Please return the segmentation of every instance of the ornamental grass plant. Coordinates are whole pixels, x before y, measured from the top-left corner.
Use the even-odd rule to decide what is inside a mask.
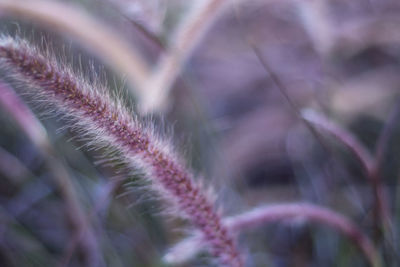
[[[400,265],[399,244],[398,141],[400,108],[398,97],[398,37],[396,26],[400,6],[395,0],[376,3],[359,0],[351,3],[339,0],[287,1],[238,1],[88,0],[84,1],[0,0],[0,103],[2,127],[0,134],[0,266],[368,266],[379,267]]]

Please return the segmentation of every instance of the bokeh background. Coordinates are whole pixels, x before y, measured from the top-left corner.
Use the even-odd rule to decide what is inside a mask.
[[[304,109],[314,109],[350,131],[372,152],[383,129],[389,125],[391,132],[382,165],[382,178],[393,218],[394,229],[398,229],[400,212],[399,175],[400,131],[398,115],[400,80],[400,3],[396,0],[272,0],[232,1],[227,2],[197,44],[173,86],[166,107],[161,113],[145,116],[174,140],[174,144],[202,180],[213,186],[219,204],[226,215],[238,214],[258,205],[302,201],[326,206],[347,216],[356,222],[362,231],[374,238],[372,209],[374,204],[373,192],[360,165],[352,154],[335,139],[323,132],[312,132],[297,113]],[[66,169],[79,205],[88,218],[92,241],[81,242],[87,236],[74,235],[74,212],[70,210],[45,156],[20,127],[4,107],[0,107],[0,266],[169,266],[161,260],[167,249],[190,233],[190,227],[185,221],[171,218],[162,212],[164,207],[155,194],[144,187],[140,175],[127,172],[122,164],[101,164],[104,150],[88,150],[74,131],[64,128],[66,122],[48,114],[43,115],[41,107],[23,98],[39,118],[45,129],[56,161]],[[240,236],[239,245],[249,256],[249,266],[367,266],[366,261],[352,243],[331,229],[320,225],[312,225],[300,219],[266,225],[244,233]],[[66,1],[102,21],[126,38],[132,46],[138,48],[150,65],[154,65],[172,41],[173,32],[197,1],[157,0],[79,0]],[[137,99],[128,92],[125,79],[74,40],[53,29],[51,25],[37,24],[23,17],[0,12],[0,33],[13,36],[21,36],[42,47],[48,47],[56,57],[93,78],[95,72],[113,91],[120,92],[132,109],[137,110]],[[400,266],[399,236],[395,230],[389,238],[378,238],[377,245],[387,266]],[[183,266],[214,266],[205,254],[201,254]],[[2,80],[6,71],[1,69]]]

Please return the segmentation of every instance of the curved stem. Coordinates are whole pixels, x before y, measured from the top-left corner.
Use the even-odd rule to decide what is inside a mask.
[[[357,225],[344,216],[327,208],[316,205],[305,203],[290,203],[288,204],[277,204],[259,207],[247,212],[231,217],[225,218],[223,222],[233,233],[238,234],[242,233],[243,231],[273,223],[292,219],[303,219],[309,222],[327,226],[339,232],[353,242],[361,251],[371,266],[376,267],[381,267],[381,260],[378,252],[369,238],[359,229]],[[194,236],[183,241],[175,246],[164,258],[168,263],[182,262],[187,260],[194,256],[202,248],[201,240],[198,236]],[[182,249],[185,249],[187,254],[182,256]]]
[[[47,134],[43,126],[30,110],[20,99],[12,89],[0,80],[0,106],[7,111],[18,125],[24,132],[33,144],[38,148],[44,159],[46,166],[49,171],[65,202],[65,209],[66,215],[72,226],[75,238],[82,247],[85,254],[86,266],[98,266],[100,262],[101,253],[97,243],[96,238],[90,223],[79,201],[70,176],[63,163],[48,140]]]
[[[87,49],[90,53],[94,53],[121,73],[127,75],[127,79],[134,95],[141,97],[149,92],[145,87],[150,75],[150,68],[140,54],[135,48],[115,32],[115,30],[100,22],[78,8],[76,8],[72,5],[56,1],[43,0],[33,1],[9,0],[0,0],[0,14],[3,16],[15,16],[24,19],[28,19],[33,21],[53,30],[55,29],[60,34],[66,34],[72,37]]]
[[[148,85],[152,94],[144,95],[146,98],[141,101],[142,104],[141,109],[145,112],[153,112],[165,108],[168,96],[172,86],[177,76],[178,76],[187,60],[210,24],[211,24],[225,2],[225,0],[208,0],[201,3],[200,6],[194,5],[191,10],[171,38],[170,38],[173,42],[169,47],[164,55],[163,54],[156,68]]]
[[[374,216],[375,226],[377,229],[377,236],[379,236],[379,221],[385,231],[391,229],[391,218],[388,201],[385,194],[380,174],[377,168],[375,157],[366,149],[364,145],[360,143],[356,137],[351,133],[334,122],[312,110],[304,110],[302,113],[303,118],[314,125],[330,134],[347,147],[357,158],[363,167],[374,194],[375,202]]]
[[[334,137],[348,148],[356,157],[363,167],[368,174],[373,167],[374,163],[373,164],[374,159],[370,152],[366,149],[364,145],[360,143],[356,137],[351,133],[337,124],[331,120],[320,114],[310,109],[307,109],[302,111],[302,118],[317,127],[325,131]]]

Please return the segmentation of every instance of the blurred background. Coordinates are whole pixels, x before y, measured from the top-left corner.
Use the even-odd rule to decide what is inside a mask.
[[[187,61],[171,88],[164,110],[145,118],[154,122],[160,130],[173,139],[174,144],[201,179],[215,188],[217,200],[225,215],[236,215],[259,205],[303,201],[326,206],[351,218],[374,240],[385,261],[385,266],[400,266],[398,250],[399,238],[395,231],[388,237],[376,237],[373,225],[374,193],[358,160],[339,141],[322,131],[312,131],[298,115],[303,108],[316,110],[353,134],[373,154],[383,129],[389,129],[390,134],[384,139],[387,149],[382,159],[381,170],[384,188],[393,218],[393,229],[398,228],[400,211],[399,178],[400,129],[399,125],[400,53],[400,2],[395,0],[271,0],[235,1],[227,1],[187,57]],[[185,221],[171,218],[162,212],[162,205],[154,193],[144,188],[140,175],[127,172],[122,164],[100,164],[105,150],[88,150],[73,130],[65,129],[65,121],[43,113],[42,108],[24,98],[27,104],[39,118],[47,134],[44,152],[27,134],[4,106],[0,106],[0,266],[171,266],[161,260],[170,247],[190,233],[190,226]],[[362,255],[350,241],[328,227],[306,223],[301,219],[265,225],[240,235],[239,246],[249,255],[248,266],[368,266]],[[123,37],[138,50],[149,65],[154,67],[174,40],[174,33],[185,17],[200,1],[158,0],[70,0],[62,3],[70,4],[101,21]],[[40,46],[48,47],[56,57],[93,78],[95,74],[115,92],[121,92],[132,109],[137,111],[137,99],[128,92],[126,80],[75,40],[59,32],[55,27],[34,22],[24,17],[0,12],[0,29],[2,34],[23,37]],[[180,266],[214,266],[205,253]],[[55,177],[60,174],[68,177],[73,194],[65,192],[65,185]],[[2,69],[0,77],[13,86],[19,87],[6,79]],[[73,195],[77,203],[65,201]],[[90,234],[82,234],[82,229],[90,229]]]

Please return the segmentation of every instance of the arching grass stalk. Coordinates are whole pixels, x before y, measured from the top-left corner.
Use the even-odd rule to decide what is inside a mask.
[[[29,20],[52,30],[56,29],[57,33],[66,35],[76,41],[81,45],[113,67],[117,71],[125,75],[133,94],[140,97],[150,91],[145,86],[150,74],[150,68],[145,60],[137,50],[128,41],[123,38],[112,28],[71,4],[64,3],[59,1],[41,0],[33,1],[11,0],[0,0],[0,16],[12,16],[20,19]]]
[[[258,207],[244,213],[230,217],[225,218],[223,222],[233,233],[238,235],[244,231],[269,224],[291,219],[303,219],[309,222],[326,226],[334,229],[353,242],[355,246],[359,248],[369,263],[371,267],[378,267],[382,266],[381,260],[378,252],[371,241],[359,228],[356,224],[344,216],[332,210],[321,206],[305,203],[287,203],[283,204],[277,204]],[[201,250],[201,241],[198,237],[194,236],[179,243],[174,247],[170,251],[164,258],[169,263],[181,263],[188,260]]]
[[[161,57],[150,80],[148,85],[149,93],[142,96],[140,109],[145,113],[150,113],[164,109],[167,105],[168,97],[174,82],[188,59],[208,28],[212,23],[221,10],[227,0],[206,0],[192,5],[192,7],[170,39],[172,41],[167,50]]]
[[[10,38],[3,38],[0,42],[0,64],[16,78],[26,85],[31,85],[30,92],[34,98],[47,102],[60,111],[68,118],[69,126],[81,131],[83,136],[87,137],[92,145],[108,145],[119,151],[122,159],[135,168],[141,168],[151,182],[153,187],[164,200],[174,204],[176,213],[189,219],[194,226],[200,231],[211,254],[217,258],[222,265],[233,267],[243,266],[243,261],[228,230],[221,222],[221,218],[209,196],[205,194],[200,186],[195,182],[192,174],[175,154],[170,146],[157,137],[153,131],[145,127],[120,103],[112,100],[104,87],[99,86],[95,89],[82,78],[76,75],[68,68],[59,66],[55,60],[45,56],[25,42],[17,41]]]
[[[68,171],[61,159],[49,141],[48,136],[44,128],[31,111],[21,100],[13,89],[0,80],[0,108],[6,110],[38,150],[43,158],[46,166],[65,203],[65,210],[66,216],[70,224],[73,235],[70,242],[74,248],[77,247],[83,251],[85,266],[103,266],[100,248],[97,242],[98,241],[89,219],[86,215],[79,200],[74,186]],[[69,261],[67,256],[64,261]]]
[[[387,197],[383,185],[381,175],[379,171],[379,151],[377,151],[377,155],[372,155],[364,145],[358,141],[358,140],[354,135],[331,120],[320,114],[310,109],[301,111],[303,119],[328,133],[334,137],[344,145],[355,155],[365,171],[368,181],[371,185],[374,195],[375,202],[374,219],[375,226],[378,230],[381,224],[384,234],[392,231],[392,221]]]

